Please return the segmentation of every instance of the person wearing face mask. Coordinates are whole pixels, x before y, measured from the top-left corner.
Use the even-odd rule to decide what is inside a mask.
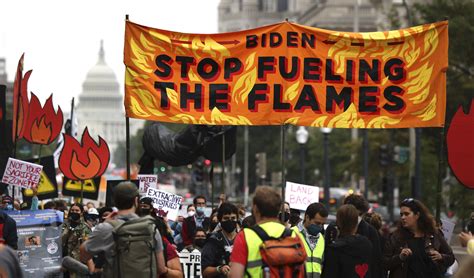
[[[70,208],[68,212],[68,216],[65,220],[62,226],[62,245],[63,257],[70,257],[75,260],[79,261],[80,257],[79,248],[82,243],[86,241],[88,237],[92,230],[88,227],[83,218],[84,209],[81,204],[75,203]],[[76,273],[69,273],[70,277],[81,277]],[[92,268],[92,264],[90,267]]]
[[[194,238],[192,246],[188,248],[188,251],[192,252],[195,248],[196,249],[199,251],[201,251],[205,244],[207,240],[207,238],[206,231],[202,228],[197,227],[194,236]]]
[[[203,271],[203,277],[227,277],[227,275],[230,271],[230,256],[232,252],[234,239],[237,233],[238,213],[238,208],[234,205],[225,201],[220,206],[217,212],[217,217],[220,224],[221,230],[212,233],[204,246],[201,256],[201,268]]]
[[[309,205],[305,213],[304,221],[293,227],[292,229],[296,231],[304,244],[307,256],[306,264],[305,265],[306,277],[320,277],[322,270],[323,256],[325,248],[324,231],[324,224],[327,222],[328,212],[325,206],[321,203],[316,202]]]
[[[91,208],[89,210],[88,208],[87,214],[84,215],[86,225],[93,231],[95,227],[99,222],[99,214],[96,208]]]
[[[8,215],[5,211],[13,210],[12,198],[6,195],[1,198],[2,200],[0,204],[0,244],[5,244],[16,250],[18,245],[18,238],[17,233],[16,224],[15,220]]]
[[[144,197],[140,199],[139,203],[139,207],[137,211],[137,215],[141,217],[149,215],[151,215],[151,213],[153,209],[153,200],[149,197]]]
[[[209,228],[210,224],[210,218],[205,216],[206,202],[206,198],[203,196],[198,196],[193,199],[193,204],[196,210],[195,214],[186,218],[183,223],[182,230],[181,234],[182,234],[183,243],[186,248],[191,248],[193,241],[193,237],[195,233],[197,227],[203,228],[206,232]]]

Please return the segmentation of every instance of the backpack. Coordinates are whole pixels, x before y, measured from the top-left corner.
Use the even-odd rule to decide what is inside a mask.
[[[113,277],[135,277],[133,278],[157,277],[156,248],[156,227],[155,220],[151,215],[126,221],[114,220],[108,221],[114,228],[112,232],[115,244],[115,256],[113,268]]]
[[[291,237],[292,230],[286,228],[279,238],[270,237],[260,226],[256,225],[250,228],[259,236],[259,238],[263,241],[259,248],[263,263],[264,277],[282,277],[301,278],[305,277],[305,264],[307,256],[304,246],[299,237],[300,236]]]

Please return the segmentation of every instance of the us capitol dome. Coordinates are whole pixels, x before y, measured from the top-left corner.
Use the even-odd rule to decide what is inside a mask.
[[[112,156],[118,146],[119,142],[125,142],[126,138],[125,121],[125,113],[123,101],[123,96],[120,91],[120,86],[113,70],[105,63],[105,54],[103,41],[101,41],[97,64],[88,71],[82,86],[82,92],[79,96],[79,103],[76,109],[79,132],[82,132],[87,125],[89,132],[93,139],[97,142],[99,135],[107,142]],[[134,121],[130,120],[130,136],[133,136],[140,127],[143,126],[143,121]],[[78,134],[79,140],[83,134]],[[113,156],[110,161],[113,162]]]

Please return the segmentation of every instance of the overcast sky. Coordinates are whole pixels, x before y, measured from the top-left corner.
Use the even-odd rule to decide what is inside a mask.
[[[195,33],[217,33],[217,7],[219,0],[156,0],[152,1],[138,0],[89,0],[75,1],[53,0],[24,0],[22,1],[8,1],[2,4],[0,20],[0,57],[7,58],[7,71],[9,80],[13,81],[19,57],[25,52],[24,70],[34,69],[29,81],[29,90],[35,93],[43,104],[50,94],[54,93],[54,104],[62,107],[63,111],[69,111],[71,98],[77,97],[82,90],[82,85],[87,73],[97,62],[100,40],[104,39],[105,56],[106,62],[116,73],[122,95],[124,74],[123,55],[124,23],[125,15],[129,14],[131,21],[147,26],[175,31]]]

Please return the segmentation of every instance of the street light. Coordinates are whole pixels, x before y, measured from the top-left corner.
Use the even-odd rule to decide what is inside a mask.
[[[325,127],[320,129],[323,134],[324,138],[323,136],[324,154],[323,152],[325,166],[324,185],[324,202],[328,209],[329,209],[330,192],[330,168],[328,152],[329,148],[329,142],[328,137],[332,130],[332,128],[329,128]]]
[[[296,132],[296,141],[299,143],[300,147],[300,157],[301,177],[301,181],[304,185],[305,181],[305,145],[307,142],[309,138],[309,134],[305,127],[301,126],[300,126]]]

